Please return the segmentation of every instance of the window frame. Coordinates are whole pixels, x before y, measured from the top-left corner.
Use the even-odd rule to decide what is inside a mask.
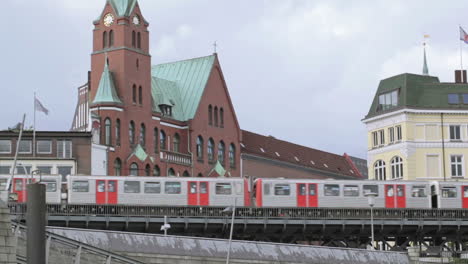
[[[37,154],[52,154],[52,144],[53,144],[52,140],[37,140],[36,145],[36,150],[35,150]],[[43,142],[48,142],[49,144],[49,151],[45,152],[47,151],[40,151],[39,144],[41,143],[45,143]]]
[[[459,125],[449,125],[449,137],[450,141],[461,141],[461,126]],[[458,135],[458,139],[457,137]]]
[[[291,194],[291,188],[290,184],[284,183],[277,183],[279,184],[274,184],[274,189],[273,187],[274,195],[275,196],[290,196]],[[280,191],[282,191],[285,193],[280,193]],[[279,188],[281,189],[278,189]]]
[[[450,155],[450,174],[452,178],[464,178],[465,175],[464,170],[464,156],[459,154],[453,154],[455,155]],[[460,158],[460,161],[457,160],[453,161],[453,158]],[[455,167],[455,172],[457,172],[457,175],[454,175],[454,165]],[[461,175],[458,174],[461,172]]]
[[[124,193],[141,193],[141,186],[140,181],[124,181],[123,186],[124,184]],[[137,184],[131,187],[134,188],[136,186],[138,187],[133,191],[127,188],[128,186],[129,188],[129,183],[134,184],[136,183]]]
[[[181,182],[180,182],[169,181],[164,183],[164,194],[181,194],[182,192],[182,186]],[[178,188],[178,192],[168,192],[168,189],[169,187],[174,188]],[[172,187],[167,185],[171,184],[178,185],[178,187]]]
[[[324,184],[323,186],[324,196],[337,197],[339,197],[341,193],[341,186],[338,184]],[[336,188],[337,186],[338,190],[338,191],[331,189],[327,189],[330,188]]]
[[[402,158],[400,156],[397,156],[393,157],[390,163],[391,173],[392,180],[393,179],[403,179],[404,175],[403,167],[404,163]]]
[[[89,190],[90,184],[88,180],[76,180],[72,182],[72,192],[89,193]],[[86,183],[86,191],[77,191],[75,184],[76,183]],[[79,187],[84,189],[84,187],[83,186],[79,186]]]
[[[32,140],[21,140],[19,144],[18,150],[18,154],[32,154]],[[27,144],[28,150],[29,151],[23,151],[20,149],[26,145],[23,145],[23,146],[20,144]]]
[[[145,190],[143,190],[145,194],[161,194],[162,189],[161,186],[162,188],[162,183],[158,181],[159,182],[146,182],[145,180],[144,184],[144,188],[143,189]],[[150,184],[159,185],[159,191],[157,192],[147,192],[148,188],[157,188],[154,190],[158,190],[157,187],[148,187],[147,184]]]
[[[347,184],[343,185],[343,196],[346,197],[359,197],[360,191],[359,185],[355,184]]]
[[[233,187],[231,183],[225,182],[217,182],[215,185],[215,194],[218,195],[232,195],[233,191]],[[223,187],[222,190],[229,190],[229,192],[219,192],[219,188],[217,187]],[[224,187],[226,186],[230,186],[228,188]]]

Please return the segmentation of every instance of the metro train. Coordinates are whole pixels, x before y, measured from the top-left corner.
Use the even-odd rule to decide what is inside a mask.
[[[46,197],[47,203],[130,205],[179,206],[229,206],[235,202],[237,206],[256,207],[360,208],[368,208],[368,199],[365,194],[372,193],[376,194],[374,208],[468,208],[468,182],[450,181],[443,182],[433,181],[382,181],[360,180],[333,180],[258,178],[252,182],[242,178],[196,178],[174,177],[129,177],[97,176],[70,176],[64,181],[58,176],[42,176],[41,182],[46,185]],[[12,199],[19,203],[27,202],[26,184],[30,176],[15,176],[12,185]],[[9,176],[0,176],[0,191],[5,188]]]

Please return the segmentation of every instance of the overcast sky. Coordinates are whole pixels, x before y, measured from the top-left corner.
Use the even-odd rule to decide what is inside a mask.
[[[213,54],[213,41],[218,42],[218,53],[223,71],[241,128],[251,131],[338,154],[348,153],[365,159],[367,150],[366,130],[361,120],[367,113],[380,79],[406,72],[422,73],[422,43],[424,34],[430,34],[428,52],[429,72],[444,81],[453,81],[453,70],[460,65],[458,24],[468,28],[468,1],[342,1],[234,0],[139,0],[143,15],[150,23],[152,64],[156,64]],[[39,99],[51,111],[49,116],[38,113],[37,126],[39,130],[69,130],[76,105],[77,87],[86,83],[92,45],[92,21],[98,17],[106,0],[1,0],[3,13],[0,19],[3,25],[0,29],[2,54],[0,58],[1,100],[0,128],[6,128],[20,121],[23,112],[27,112],[27,123],[31,125],[33,117],[33,92],[37,91]],[[468,66],[468,49],[464,46],[466,61]]]

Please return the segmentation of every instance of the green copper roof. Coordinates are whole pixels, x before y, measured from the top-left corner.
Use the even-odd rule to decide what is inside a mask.
[[[122,17],[123,16],[130,16],[137,2],[137,0],[108,0],[114,9],[117,15],[118,16]]]
[[[426,54],[426,50],[424,46],[424,54],[423,69],[423,75],[429,75],[429,73],[427,63]]]
[[[226,173],[226,171],[219,161],[220,160],[218,160],[210,173],[211,175],[211,172],[216,172],[219,176],[224,177]]]
[[[454,83],[441,83],[437,77],[424,75],[420,75],[405,73],[381,80],[370,109],[367,118],[394,111],[404,108],[435,110],[448,109],[468,109],[468,104],[463,104],[460,98],[460,104],[448,104],[448,94],[468,94],[468,84]],[[379,110],[379,95],[388,93],[393,91],[398,91],[398,102],[395,107],[385,110]]]
[[[152,67],[153,82],[152,86],[154,106],[153,110],[159,113],[159,104],[170,102],[171,99],[173,103],[173,118],[180,121],[186,121],[193,118],[196,112],[209,77],[215,60],[215,54],[210,56],[175,62],[157,65]]]
[[[122,102],[119,98],[117,94],[113,80],[112,74],[109,70],[107,62],[107,58],[105,64],[104,68],[95,97],[92,103],[93,104],[111,103],[116,104],[121,104]]]
[[[133,152],[129,157],[129,160],[132,156],[136,156],[139,160],[143,162],[148,158],[148,154],[145,151],[141,146],[139,143],[135,148]]]

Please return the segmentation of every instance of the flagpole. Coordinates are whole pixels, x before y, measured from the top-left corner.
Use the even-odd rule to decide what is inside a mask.
[[[462,47],[461,38],[459,42],[460,52],[460,56],[461,72],[461,81],[463,84],[465,80],[466,81],[465,79],[464,81],[463,66],[462,51]],[[461,31],[463,30],[460,24],[459,26],[459,30]]]
[[[33,127],[34,125],[33,130],[33,157],[36,157],[36,92],[34,92],[34,108]]]

